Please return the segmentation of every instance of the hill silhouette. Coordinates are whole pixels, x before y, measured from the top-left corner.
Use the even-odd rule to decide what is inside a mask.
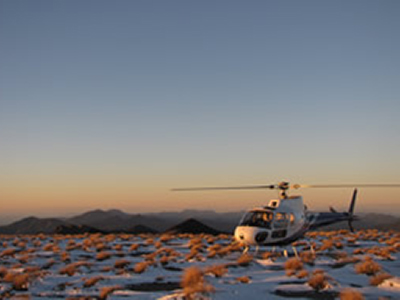
[[[205,233],[209,234],[216,235],[220,234],[221,232],[202,223],[195,219],[191,218],[170,228],[165,232],[168,233],[172,234],[187,233],[193,233],[191,234]]]
[[[33,234],[42,233],[49,234],[54,233],[57,227],[64,225],[69,225],[66,222],[59,219],[53,218],[42,218],[42,219],[34,217],[28,217],[13,223],[9,225],[3,226],[0,227],[0,233],[5,234]]]
[[[150,233],[163,232],[167,230],[174,230],[177,232],[205,232],[209,233],[217,231],[220,232],[232,233],[244,212],[218,213],[214,211],[196,210],[187,210],[179,212],[166,212],[143,214],[130,214],[116,209],[110,210],[101,210],[99,209],[86,212],[70,218],[47,218],[27,217],[8,225],[0,226],[0,234],[34,234],[41,233],[50,234],[58,232],[90,232],[94,231],[99,232],[123,232],[135,234],[136,233]],[[360,220],[353,223],[355,229],[400,230],[400,218],[391,215],[372,213],[374,214],[359,214]],[[321,228],[324,230],[343,229],[348,229],[348,223],[344,222]]]

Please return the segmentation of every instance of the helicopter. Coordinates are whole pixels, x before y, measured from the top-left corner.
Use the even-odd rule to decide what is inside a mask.
[[[239,190],[262,189],[274,189],[279,191],[279,198],[271,200],[266,206],[258,207],[251,209],[245,213],[234,231],[234,238],[246,247],[253,246],[285,246],[290,244],[302,237],[308,231],[320,227],[340,222],[347,221],[351,231],[354,231],[352,222],[359,219],[354,213],[357,194],[357,188],[372,187],[379,188],[400,187],[400,184],[346,184],[314,185],[292,184],[288,182],[281,182],[277,184],[222,187],[206,187],[184,188],[173,189],[172,191],[193,191],[216,190]],[[306,205],[304,205],[302,196],[288,196],[288,189],[299,189],[301,188],[354,188],[348,211],[346,212],[337,212],[332,206],[329,212],[322,212],[314,213],[309,211]]]

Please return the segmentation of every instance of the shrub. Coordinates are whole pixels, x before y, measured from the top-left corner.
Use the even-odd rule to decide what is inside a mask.
[[[267,259],[274,259],[281,255],[279,252],[274,252],[266,251],[261,254],[261,258],[266,260]]]
[[[210,246],[207,248],[207,251],[219,251],[222,247],[222,245],[220,244],[214,244]]]
[[[138,250],[138,249],[140,245],[138,244],[133,244],[131,245],[129,250],[131,251],[135,251]]]
[[[116,261],[114,265],[115,268],[124,268],[130,264],[131,263],[127,260],[123,259],[120,259]]]
[[[315,261],[316,257],[315,253],[314,253],[311,251],[305,251],[300,253],[300,258],[302,262],[311,265],[313,265]]]
[[[85,280],[83,286],[87,288],[90,287],[91,287],[97,283],[99,281],[105,279],[101,276],[94,276],[96,277],[89,278]]]
[[[70,264],[60,269],[59,273],[62,275],[65,275],[72,276],[76,273],[77,269],[76,265],[74,264]]]
[[[62,252],[60,256],[61,256],[61,261],[64,262],[70,261],[70,255],[66,252]]]
[[[0,278],[3,278],[8,272],[6,267],[2,266],[0,266]]]
[[[309,274],[307,270],[303,269],[299,271],[298,272],[296,275],[296,277],[300,279],[308,277]]]
[[[387,279],[392,278],[393,276],[387,273],[378,273],[370,278],[370,284],[374,286],[378,286],[379,285],[384,281]]]
[[[213,287],[205,281],[203,271],[202,273],[201,269],[195,266],[193,266],[184,270],[184,272],[181,283],[185,297],[188,299],[196,299],[196,294],[208,294],[214,291]]]
[[[340,292],[340,300],[363,300],[365,299],[361,293],[353,289],[347,288]]]
[[[117,244],[113,246],[113,249],[116,251],[122,251],[123,247],[123,245],[121,244]]]
[[[15,275],[12,281],[12,285],[14,290],[20,291],[24,291],[28,289],[29,283],[29,275],[27,274],[18,274],[16,275]]]
[[[28,254],[26,254],[18,257],[18,261],[23,264],[25,264],[33,257]]]
[[[90,266],[90,263],[83,261],[77,261],[79,262],[72,263],[60,269],[59,273],[62,275],[65,275],[72,276],[77,272],[78,268],[82,266],[86,266],[86,267]]]
[[[8,272],[4,275],[3,280],[5,282],[11,282],[13,281],[15,276],[16,276],[16,274],[11,272]]]
[[[16,249],[12,248],[8,249],[6,249],[1,252],[0,254],[0,258],[9,256],[13,256],[17,253]]]
[[[105,236],[105,240],[110,243],[111,242],[115,241],[116,239],[117,238],[115,234],[109,234]]]
[[[101,242],[99,242],[95,244],[96,251],[100,252],[106,250],[108,247],[105,243]]]
[[[327,287],[328,283],[327,277],[324,272],[319,272],[315,273],[314,271],[314,274],[309,278],[308,283],[314,290],[319,291]]]
[[[189,247],[191,248],[195,246],[202,246],[202,239],[199,237],[196,237],[192,238],[189,242]]]
[[[361,262],[355,265],[355,269],[356,273],[361,274],[365,274],[369,276],[377,273],[381,270],[381,266],[377,263],[374,261],[373,261],[371,257],[367,256],[364,262]]]
[[[108,259],[112,256],[111,253],[104,251],[100,252],[96,255],[96,260],[101,261]]]
[[[160,236],[159,241],[163,243],[167,242],[172,239],[172,236],[169,234],[164,234]]]
[[[240,276],[242,277],[237,277],[236,280],[237,281],[241,283],[245,283],[246,284],[250,282],[250,277],[248,276]]]
[[[168,256],[162,256],[159,261],[160,261],[161,265],[165,265],[168,264],[168,263],[170,259]]]
[[[102,300],[107,299],[107,297],[115,291],[122,288],[119,286],[107,286],[109,287],[105,287],[101,288],[99,298]]]
[[[149,238],[145,241],[145,245],[149,246],[154,244],[154,239],[153,238]]]
[[[140,274],[144,272],[147,268],[149,266],[148,262],[140,262],[136,264],[135,265],[133,271],[136,273]]]
[[[287,275],[290,276],[294,275],[297,271],[299,271],[303,269],[303,263],[298,258],[294,257],[289,259],[285,262],[284,266]]]
[[[240,266],[248,266],[253,260],[253,256],[250,255],[246,253],[247,254],[242,254],[237,260],[237,264]]]
[[[360,248],[353,250],[353,254],[356,255],[362,254],[366,251],[364,249]]]
[[[43,246],[43,251],[53,251],[56,246],[54,243],[49,243]]]
[[[334,245],[334,243],[332,239],[326,239],[328,240],[323,240],[322,244],[319,249],[320,251],[329,250],[333,249]]]
[[[216,277],[221,277],[227,273],[228,271],[228,270],[225,265],[212,265],[214,266],[210,266],[205,269],[205,273],[208,274],[212,274]]]

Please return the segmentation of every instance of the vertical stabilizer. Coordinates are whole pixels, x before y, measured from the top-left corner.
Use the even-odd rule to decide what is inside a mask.
[[[353,217],[354,213],[354,209],[357,195],[357,189],[354,189],[354,190],[351,202],[350,203],[348,214],[349,214],[348,224],[351,232],[354,232],[354,229],[352,225]]]
[[[349,208],[349,214],[352,215],[353,215],[355,205],[357,194],[357,189],[354,189],[354,190],[351,202]]]

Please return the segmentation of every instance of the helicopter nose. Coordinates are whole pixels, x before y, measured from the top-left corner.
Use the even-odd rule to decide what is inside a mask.
[[[260,232],[255,235],[255,241],[258,243],[262,243],[266,240],[268,236],[268,232],[267,232],[263,231],[265,232]]]

